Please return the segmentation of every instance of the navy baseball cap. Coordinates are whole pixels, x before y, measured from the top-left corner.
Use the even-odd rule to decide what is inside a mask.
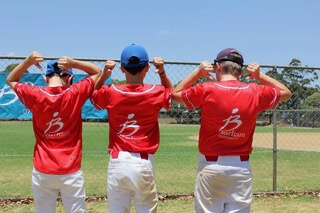
[[[45,73],[46,76],[50,75],[54,73],[59,74],[62,72],[62,68],[61,70],[58,66],[58,60],[53,60],[49,61],[47,65],[47,69]],[[71,75],[73,75],[72,69],[71,68],[67,70],[64,74]]]
[[[214,63],[224,61],[231,61],[236,63],[242,66],[243,66],[244,62],[242,54],[237,50],[233,48],[227,48],[218,53],[218,54],[215,60],[214,59]]]
[[[134,44],[132,44],[124,48],[121,54],[121,66],[125,68],[142,67],[148,64],[149,60],[149,58],[147,53],[144,47]],[[130,60],[133,56],[135,59],[136,60]]]

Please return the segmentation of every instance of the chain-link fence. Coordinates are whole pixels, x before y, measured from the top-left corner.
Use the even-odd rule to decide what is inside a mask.
[[[290,101],[281,104],[274,110],[261,113],[257,121],[257,125],[253,143],[254,149],[250,159],[254,176],[253,183],[253,192],[262,192],[307,191],[320,190],[319,176],[320,170],[320,160],[319,156],[320,146],[320,113],[319,68],[292,66],[261,66],[261,71],[274,77],[287,85],[294,94]],[[200,117],[200,110],[189,111],[184,105],[174,103],[169,111],[161,110],[159,117],[161,136],[160,148],[155,156],[155,174],[159,194],[171,194],[180,195],[192,193],[199,157],[197,145]],[[31,183],[32,157],[34,140],[31,120],[7,119],[0,121],[0,198],[15,197],[32,197]],[[106,180],[108,160],[107,148],[108,144],[108,123],[103,119],[84,119],[83,126],[83,152],[82,169],[84,173],[87,196],[106,196]],[[165,69],[174,86],[189,74],[199,64],[193,63],[166,62]],[[0,75],[6,75],[24,58],[18,57],[0,57]],[[119,63],[117,59],[117,65],[111,75],[111,83],[125,83],[125,77],[118,67]],[[146,77],[145,83],[160,84],[159,76],[154,73],[155,69],[152,65]],[[9,88],[1,85],[0,92],[0,107],[5,107],[1,100],[5,95],[13,95]],[[80,59],[92,62],[103,69],[104,59]],[[33,66],[28,69],[28,73],[42,73],[37,67]],[[46,60],[40,65],[46,68]],[[80,70],[74,73],[82,73]]]

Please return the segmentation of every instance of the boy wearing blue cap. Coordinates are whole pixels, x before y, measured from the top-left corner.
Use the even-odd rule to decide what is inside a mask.
[[[82,135],[82,130],[81,109],[85,102],[93,92],[95,82],[100,74],[100,69],[96,65],[86,62],[75,60],[68,57],[63,57],[58,60],[49,61],[44,79],[48,86],[32,86],[18,82],[23,74],[30,66],[35,65],[42,70],[39,62],[43,61],[43,57],[37,52],[33,52],[9,74],[6,80],[9,86],[14,89],[22,103],[32,112],[34,133],[36,140],[33,159],[32,186],[35,204],[35,212],[40,213],[55,213],[58,194],[60,193],[63,203],[66,212],[85,212],[85,201],[84,180],[81,169]],[[72,68],[80,69],[90,75],[81,81],[71,85],[73,75]]]
[[[143,81],[150,67],[148,54],[142,46],[133,44],[128,46],[122,51],[121,58],[121,70],[125,75],[126,79],[126,83],[121,85],[110,85],[101,87],[107,77],[111,75],[111,69],[115,66],[114,62],[107,61],[103,72],[96,84],[91,100],[97,109],[107,109],[109,117],[109,142],[108,151],[110,155],[108,170],[108,194],[108,207],[110,213],[117,213],[130,212],[131,199],[133,198],[135,207],[137,213],[156,212],[157,204],[157,195],[153,167],[153,155],[158,149],[160,140],[158,120],[159,111],[163,108],[168,109],[171,103],[171,91],[173,87],[164,70],[164,61],[160,58],[154,58],[153,62],[160,77],[162,85],[144,84]]]

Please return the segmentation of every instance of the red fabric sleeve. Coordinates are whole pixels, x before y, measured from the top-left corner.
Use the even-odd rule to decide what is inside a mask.
[[[79,97],[81,105],[82,104],[84,104],[86,100],[90,97],[94,89],[94,82],[92,78],[88,77],[87,77],[69,87],[71,88],[69,89],[76,90],[79,92]]]
[[[172,100],[172,93],[171,89],[167,89],[167,87],[164,92],[164,96],[163,103],[162,107],[167,110],[170,109]]]
[[[265,111],[263,110],[271,109],[275,108],[277,105],[279,101],[280,97],[280,92],[279,88],[274,88],[269,86],[259,85],[259,93],[258,91],[259,97],[259,102],[260,110]]]
[[[103,86],[98,90],[94,90],[90,100],[91,100],[91,102],[95,107],[96,109],[101,110],[106,109],[108,105],[110,99],[109,90],[110,86],[109,85],[107,86]]]
[[[23,83],[18,83],[14,85],[14,90],[18,96],[20,101],[29,109],[32,111],[37,105],[35,101],[36,99],[36,95],[38,94],[37,89],[38,91],[38,87],[33,86]]]
[[[203,98],[203,84],[200,83],[195,86],[182,91],[181,95],[184,102],[189,109],[192,110],[196,108],[201,106]]]

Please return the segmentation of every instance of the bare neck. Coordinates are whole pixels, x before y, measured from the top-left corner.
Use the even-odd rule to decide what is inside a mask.
[[[66,86],[66,83],[58,76],[53,76],[49,78],[48,81],[48,87],[62,87]]]
[[[126,73],[126,83],[129,84],[143,84],[144,76],[145,78],[145,73],[141,72],[136,74],[137,75],[133,75],[127,72]]]
[[[237,80],[239,79],[235,76],[230,74],[222,74],[218,77],[221,77],[217,80],[220,81],[226,81],[233,80]]]

